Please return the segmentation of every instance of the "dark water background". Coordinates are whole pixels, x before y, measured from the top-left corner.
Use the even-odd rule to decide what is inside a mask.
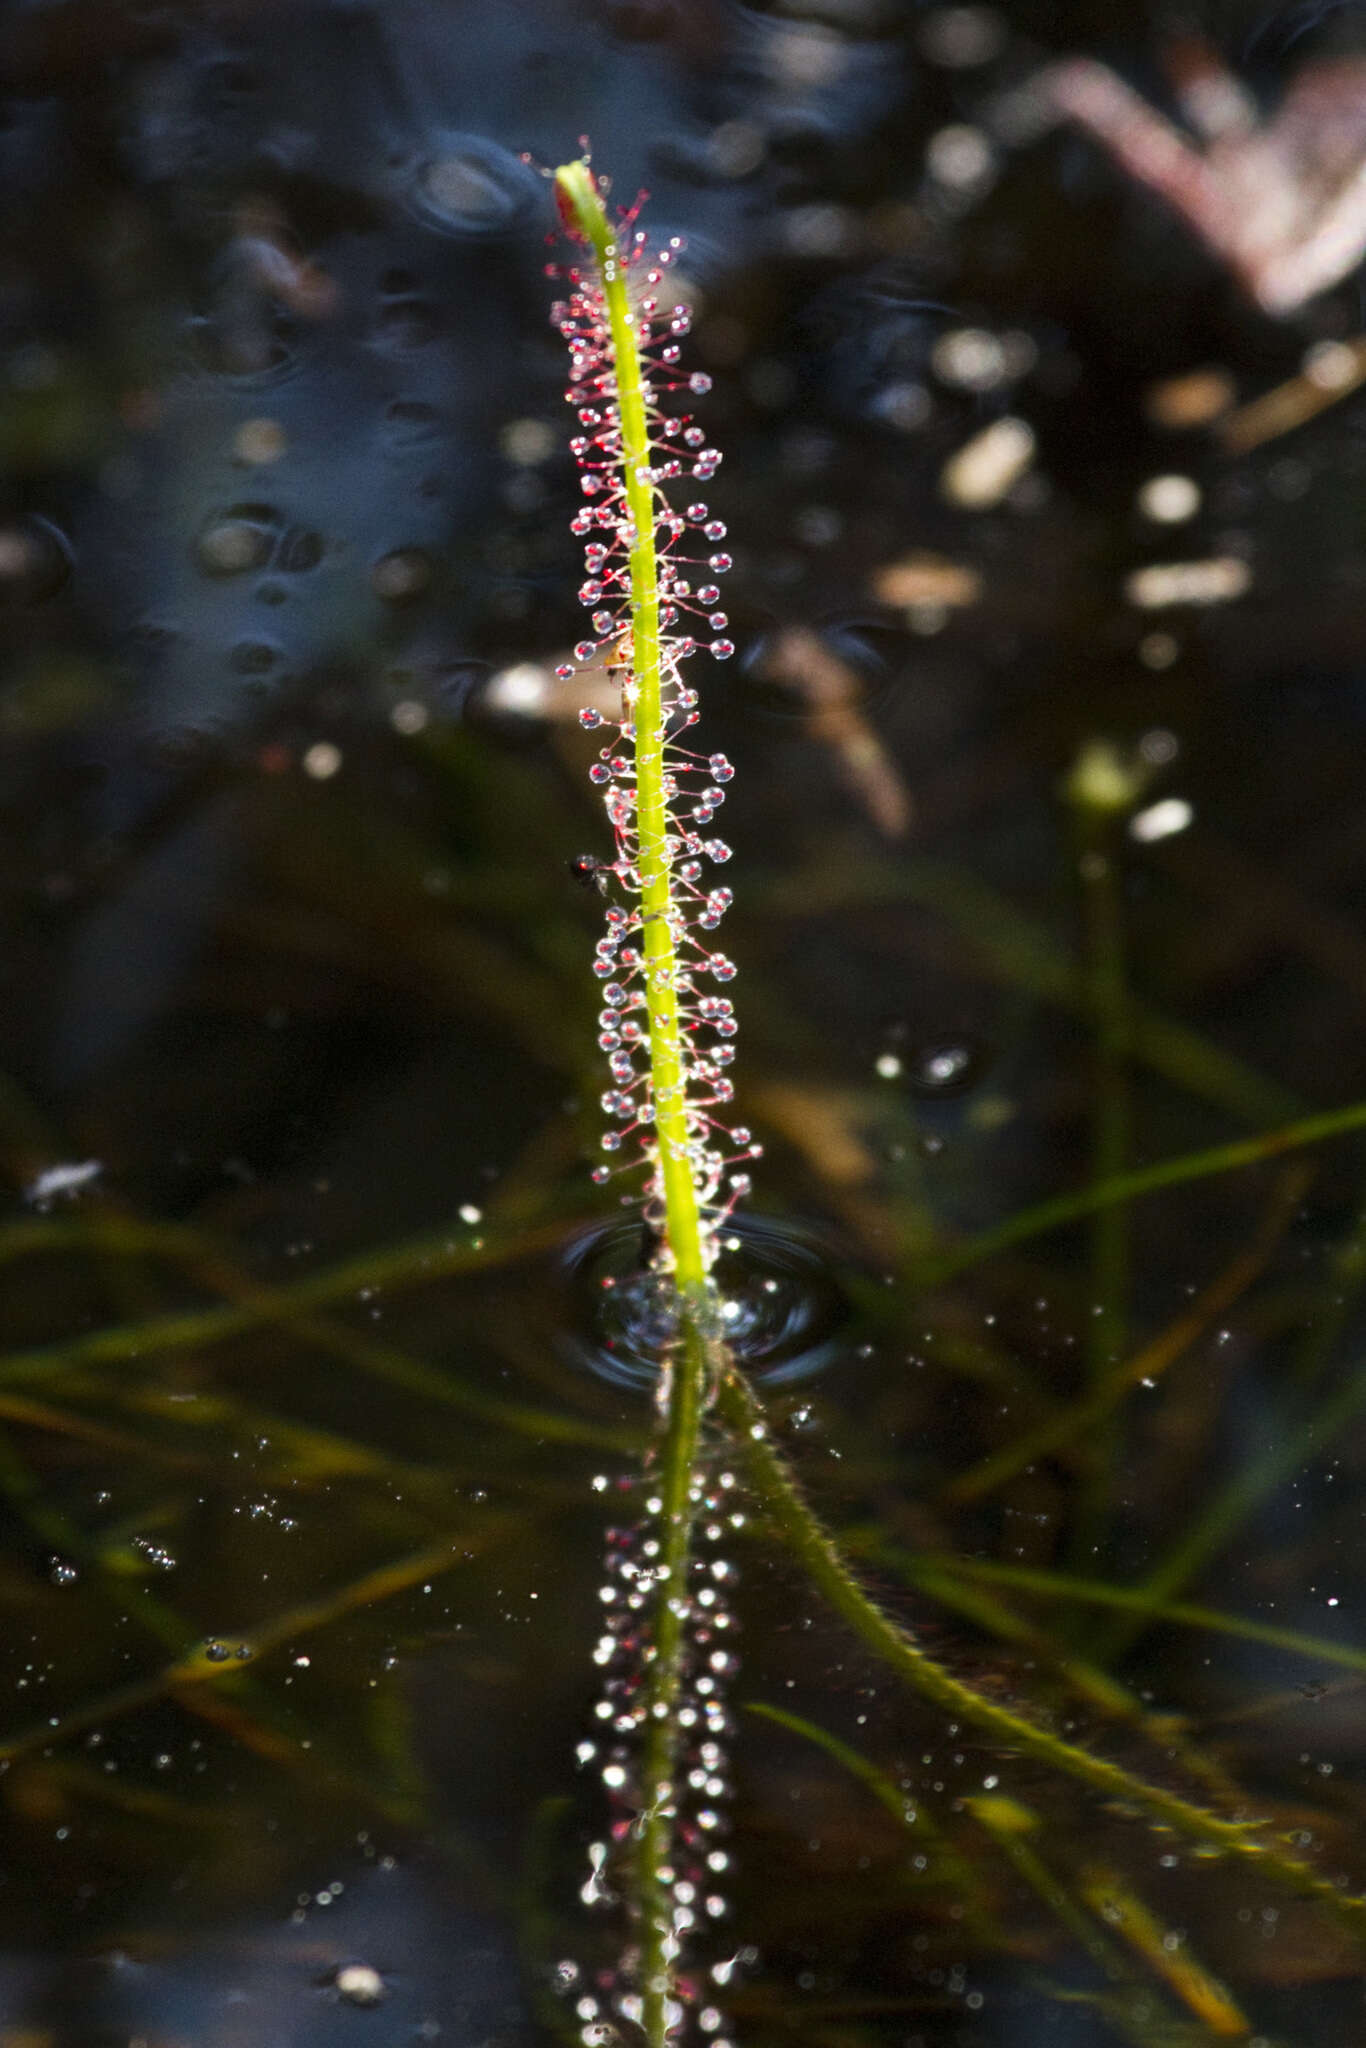
[[[1177,29],[1204,32],[1270,115],[1293,81],[1366,45],[1359,8],[1208,5],[1199,17],[1092,4],[929,10],[902,0],[474,0],[135,6],[10,0],[0,20],[0,774],[5,804],[0,1082],[5,1356],[0,1359],[0,2041],[7,2048],[285,2048],[530,2042],[575,2024],[544,1989],[556,1961],[608,1952],[573,1907],[594,1800],[572,1759],[588,1721],[605,1507],[589,1481],[633,1470],[649,1405],[610,1374],[588,1280],[618,1210],[586,1177],[599,1129],[590,954],[599,905],[565,864],[607,846],[573,706],[549,673],[582,630],[543,177],[582,136],[659,236],[681,233],[734,567],[726,594],[738,656],[701,676],[707,743],[730,754],[739,1099],[767,1148],[732,1284],[751,1293],[748,1350],[805,1485],[889,1604],[957,1674],[1156,1779],[1190,1788],[1178,1726],[1250,1811],[1273,1813],[1326,1872],[1363,1883],[1363,1152],[1351,1133],[949,1258],[1032,1205],[1366,1097],[1366,402],[1352,392],[1252,444],[1237,408],[1350,352],[1364,319],[1358,274],[1276,317],[1093,140],[1030,117],[1029,82],[1048,59],[1093,54],[1170,112]],[[753,1952],[731,2006],[738,2041],[916,2048],[1366,2039],[1360,1952],[1327,1915],[952,1729],[858,1651],[756,1525],[743,1536],[732,1882],[716,1953]],[[1030,1841],[1080,1915],[1089,1872],[1141,1898],[1170,1942],[1156,1965],[1114,1937],[1152,2004],[1144,2022],[962,1802],[988,1782],[1037,1818]],[[826,1753],[746,1711],[766,1700],[853,1744],[936,1821],[927,1850]],[[1241,595],[1146,610],[1125,579],[1170,561],[1247,565]],[[1004,418],[1033,448],[990,503],[966,503],[951,459]],[[1175,474],[1198,487],[1190,517],[1163,525],[1142,486]],[[356,1960],[382,1973],[381,2003],[348,2004],[335,1971]],[[1169,1960],[1191,1952],[1228,1990],[1204,2009]],[[1169,380],[1205,375],[1206,411],[1174,426]]]

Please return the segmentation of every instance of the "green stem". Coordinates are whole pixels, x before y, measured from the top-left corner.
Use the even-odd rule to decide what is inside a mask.
[[[702,1293],[707,1269],[687,1121],[686,1072],[679,1021],[678,980],[664,760],[664,724],[658,558],[655,545],[656,491],[649,474],[653,457],[646,412],[645,383],[636,327],[615,234],[588,163],[579,160],[556,170],[555,183],[579,234],[593,249],[609,321],[621,442],[622,482],[631,529],[629,552],[631,636],[628,709],[633,730],[645,986],[649,1023],[652,1102],[665,1216],[665,1237],[678,1289],[683,1295]]]
[[[667,2048],[678,1944],[668,1870],[673,1858],[677,1807],[678,1705],[684,1677],[702,1422],[708,1399],[709,1261],[693,1166],[694,1146],[688,1123],[687,1070],[679,1014],[679,966],[671,872],[672,841],[665,764],[664,668],[655,528],[658,499],[652,477],[645,374],[616,234],[586,161],[558,168],[556,189],[576,232],[593,251],[609,323],[625,506],[629,521],[630,641],[623,730],[633,739],[644,984],[649,1028],[651,1097],[663,1221],[664,1255],[676,1288],[678,1336],[659,1391],[664,1421],[658,1472],[660,1551],[653,1590],[652,1643],[645,1671],[645,1717],[634,1860],[635,1905],[639,1916],[641,2025],[648,2048]]]
[[[692,1317],[685,1317],[662,1393],[667,1405],[658,1476],[660,1552],[654,1591],[653,1645],[645,1676],[645,1719],[639,1792],[641,1811],[636,1833],[635,1873],[637,1906],[640,1915],[642,2028],[650,2048],[662,2048],[668,2039],[673,1958],[676,1952],[670,1886],[662,1873],[671,1865],[677,1808],[678,1707],[682,1684],[691,1594],[689,1582],[699,1484],[697,1466],[709,1374],[706,1343]]]

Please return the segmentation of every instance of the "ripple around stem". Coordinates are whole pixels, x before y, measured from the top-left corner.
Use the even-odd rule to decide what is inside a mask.
[[[732,1355],[750,1379],[760,1386],[782,1386],[809,1378],[835,1362],[851,1310],[830,1258],[815,1239],[792,1225],[749,1216],[732,1219],[725,1228],[715,1271],[721,1331]],[[650,1267],[651,1243],[641,1222],[632,1220],[582,1233],[568,1247],[564,1261],[568,1300],[561,1347],[572,1360],[614,1385],[651,1389],[677,1332],[675,1295],[669,1278]]]

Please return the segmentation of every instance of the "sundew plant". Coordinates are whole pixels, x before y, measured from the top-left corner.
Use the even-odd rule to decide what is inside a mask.
[[[1254,1866],[1263,1885],[1313,1903],[1359,1941],[1366,1924],[1366,1903],[1302,1858],[1303,1843],[1256,1814],[1191,1745],[1163,1728],[1161,1766],[1150,1773],[1099,1754],[953,1673],[875,1602],[804,1498],[725,1340],[725,1304],[712,1271],[758,1146],[731,1117],[735,965],[711,943],[732,897],[710,877],[731,851],[711,830],[733,772],[727,758],[685,745],[702,713],[682,664],[704,648],[722,660],[733,652],[716,579],[730,566],[724,525],[694,493],[721,461],[675,394],[705,395],[711,380],[679,367],[689,317],[667,285],[679,243],[653,249],[633,207],[614,218],[586,158],[553,174],[563,225],[580,252],[553,315],[571,355],[568,390],[585,502],[572,526],[586,544],[582,596],[592,627],[559,676],[603,660],[620,681],[620,715],[584,708],[580,722],[605,740],[589,775],[603,794],[616,852],[592,870],[608,902],[594,969],[603,986],[598,1039],[610,1068],[600,1185],[628,1176],[627,1204],[641,1203],[651,1281],[662,1305],[656,1436],[645,1471],[643,1516],[609,1533],[596,1729],[578,1754],[599,1773],[611,1819],[591,1848],[584,1903],[627,1909],[621,1953],[610,1971],[558,1965],[585,2048],[641,2038],[652,2048],[694,2039],[730,2048],[730,2023],[719,2003],[737,1958],[705,1960],[703,1931],[726,1915],[728,1854],[719,1841],[732,1721],[723,1694],[735,1675],[729,1561],[716,1546],[742,1524],[740,1475],[765,1521],[818,1593],[884,1669],[945,1715],[948,1729],[1057,1773],[1198,1857]],[[1118,2036],[1144,2045],[1247,2035],[1237,2003],[1193,1958],[1171,1964],[1160,1927],[1131,1887],[1093,1872],[1080,1909],[1031,1840],[1039,1815],[991,1773],[961,1811],[1090,1956],[1108,1987],[1099,2000]],[[877,1768],[812,1723],[754,1704],[852,1772],[924,1848],[930,1823]],[[1124,1927],[1164,1990],[1142,1980],[1086,1913]],[[936,1849],[944,1880],[970,1888],[951,1845]]]
[[[660,297],[675,247],[652,252],[632,213],[613,224],[589,163],[580,160],[556,172],[556,193],[568,232],[587,252],[554,316],[571,352],[568,396],[581,428],[573,443],[587,502],[573,526],[586,541],[584,599],[595,636],[574,649],[580,663],[605,652],[622,679],[619,719],[585,708],[582,724],[611,733],[590,773],[603,793],[616,847],[594,970],[604,985],[599,1042],[610,1063],[605,1151],[636,1145],[658,1282],[673,1312],[673,1341],[660,1365],[661,1441],[649,1529],[626,1554],[618,1545],[599,1660],[608,1670],[603,1714],[616,1737],[603,1772],[623,1836],[634,1840],[635,1951],[623,1969],[616,2010],[655,2043],[675,2035],[685,2010],[679,1966],[690,1930],[725,1907],[716,1885],[726,1853],[708,1839],[723,1778],[721,1680],[731,1666],[722,1559],[709,1568],[694,1557],[693,1527],[707,1491],[700,1464],[702,1418],[714,1387],[721,1316],[711,1276],[725,1219],[750,1182],[743,1166],[757,1152],[747,1128],[726,1125],[736,1024],[731,1000],[719,990],[734,979],[735,965],[709,943],[732,898],[704,878],[731,855],[725,841],[707,834],[734,771],[723,755],[703,756],[682,743],[700,715],[680,665],[699,645],[687,622],[698,619],[717,658],[732,654],[715,578],[729,568],[724,526],[699,499],[675,510],[663,487],[682,479],[706,483],[721,459],[689,417],[664,406],[679,386],[701,395],[710,380],[676,373],[688,313]],[[586,2039],[610,2038],[591,1998],[582,2007]],[[717,2039],[720,2011],[704,2000],[698,2020]],[[596,1850],[589,1895],[597,1897],[604,1846]]]
[[[0,2044],[508,2048],[1354,2048],[1365,2040],[1366,1122],[1361,543],[1366,491],[1366,56],[1360,8],[1188,10],[803,0],[726,5],[529,0],[494,8],[277,0],[274,6],[84,9],[29,6],[0,95],[8,206],[0,397],[0,684],[10,1001],[0,1006]]]
[[[602,1104],[613,1125],[602,1142],[613,1153],[635,1138],[647,1162],[646,1217],[659,1236],[659,1259],[681,1296],[700,1309],[716,1254],[718,1228],[749,1183],[741,1165],[756,1152],[748,1132],[720,1122],[733,1096],[734,1005],[715,989],[734,980],[735,965],[709,943],[731,901],[731,890],[707,882],[708,870],[730,860],[728,844],[708,832],[734,770],[722,754],[700,755],[681,742],[700,717],[697,692],[684,682],[681,664],[703,644],[719,660],[734,653],[715,578],[730,568],[725,526],[700,499],[677,511],[663,488],[682,479],[708,482],[722,459],[690,417],[663,408],[673,391],[707,392],[710,378],[676,371],[689,314],[659,297],[678,244],[654,252],[630,213],[613,226],[586,161],[558,170],[555,185],[567,227],[591,252],[591,266],[570,273],[571,295],[555,312],[572,358],[568,393],[582,430],[572,442],[587,502],[573,528],[587,540],[581,598],[591,611],[593,637],[577,645],[576,660],[593,660],[603,649],[621,676],[622,716],[613,724],[592,708],[580,714],[584,726],[613,733],[590,773],[603,792],[617,852],[610,873],[624,903],[611,902],[594,969],[604,983],[599,1045],[608,1053],[613,1085]]]

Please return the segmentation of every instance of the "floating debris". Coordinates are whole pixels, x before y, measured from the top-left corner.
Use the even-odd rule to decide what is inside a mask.
[[[333,742],[319,741],[308,747],[302,758],[302,766],[305,774],[311,779],[321,781],[329,780],[338,773],[343,764],[342,752]]]
[[[1186,830],[1194,820],[1194,807],[1185,799],[1173,796],[1159,800],[1133,816],[1128,825],[1129,837],[1140,843],[1153,843]]]
[[[1151,424],[1172,431],[1188,431],[1209,425],[1229,411],[1236,399],[1236,388],[1230,372],[1216,366],[1192,369],[1149,386],[1144,398],[1144,409]]]
[[[1058,113],[1089,132],[1129,175],[1162,197],[1270,315],[1285,316],[1350,275],[1366,252],[1366,184],[1360,173],[1366,140],[1366,60],[1357,54],[1308,62],[1288,84],[1272,117],[1263,120],[1250,93],[1205,43],[1185,36],[1172,47],[1169,64],[1184,116],[1201,140],[1196,144],[1106,65],[1089,58],[1070,59],[1044,73],[1043,92]]]
[[[1136,501],[1138,510],[1143,517],[1157,524],[1177,524],[1192,518],[1200,509],[1203,495],[1199,486],[1191,477],[1179,474],[1162,474],[1149,479],[1140,487]]]
[[[945,465],[940,478],[941,493],[949,501],[968,509],[988,509],[1000,503],[1030,467],[1036,450],[1034,430],[1022,418],[1006,416],[991,423],[960,448]]]
[[[931,176],[937,183],[953,192],[979,194],[989,185],[996,171],[997,157],[992,141],[981,129],[965,124],[953,124],[936,132],[930,139],[926,149],[926,166]]]
[[[1124,582],[1126,600],[1141,609],[1152,610],[1183,604],[1201,605],[1228,602],[1244,595],[1251,586],[1252,574],[1249,564],[1240,557],[1230,555],[1189,562],[1151,565],[1130,574]]]
[[[931,62],[948,69],[968,69],[988,63],[1004,50],[1008,36],[1008,26],[999,11],[985,6],[959,5],[934,9],[926,15],[919,29],[918,38],[923,55]]]
[[[964,328],[949,331],[937,342],[931,353],[931,366],[941,382],[956,388],[978,392],[994,389],[1004,381],[1008,374],[1007,352],[1000,338],[986,329]]]
[[[26,1204],[40,1211],[47,1211],[57,1199],[72,1200],[97,1180],[103,1171],[102,1161],[92,1159],[78,1162],[67,1162],[52,1166],[39,1173],[23,1190],[23,1199]]]
[[[1366,383],[1366,335],[1349,342],[1323,341],[1306,350],[1299,373],[1234,412],[1222,424],[1218,438],[1231,453],[1243,453],[1298,428]]]
[[[384,1981],[379,1971],[367,1964],[352,1961],[339,1967],[333,1981],[339,1996],[350,2004],[362,2007],[371,2007],[381,2003],[385,1995]]]
[[[982,576],[975,568],[929,552],[915,551],[876,570],[870,580],[871,592],[885,604],[914,612],[925,606],[959,609],[971,606],[981,599],[983,588]]]
[[[812,737],[835,752],[846,778],[875,826],[886,838],[902,837],[911,820],[911,799],[898,766],[861,708],[862,685],[855,671],[834,652],[823,636],[807,627],[789,627],[775,636],[764,663],[764,674],[798,692],[809,708],[808,729]]]

